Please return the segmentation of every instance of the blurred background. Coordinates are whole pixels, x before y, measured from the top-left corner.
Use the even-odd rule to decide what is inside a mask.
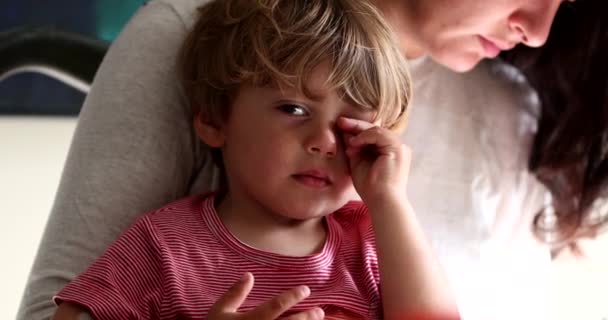
[[[12,60],[2,56],[0,63],[0,209],[3,220],[0,226],[0,243],[3,262],[0,267],[2,282],[0,293],[0,319],[14,319],[16,314],[30,268],[51,207],[79,111],[85,97],[85,91],[49,75],[39,72],[24,72],[23,68],[13,68],[24,56],[14,55]],[[57,0],[51,1],[29,0],[0,0],[0,50],[21,40],[15,38],[18,34],[24,36],[24,30],[32,30],[31,34],[39,34],[41,30],[51,35],[65,31],[75,37],[91,40],[99,52],[113,40],[138,8],[147,1],[141,0]],[[41,41],[35,49],[40,54],[52,53],[52,48],[46,48]],[[77,68],[81,56],[62,57],[71,60]],[[98,59],[99,55],[91,59]]]
[[[3,260],[0,269],[3,290],[0,290],[0,319],[14,319],[29,271],[52,204],[79,112],[86,95],[86,86],[105,50],[140,6],[145,4],[145,0],[58,0],[50,1],[18,0],[0,0],[0,50],[21,41],[16,35],[30,34],[49,38],[67,32],[69,40],[88,41],[95,50],[86,54],[62,54],[60,48],[53,48],[43,41],[35,43],[29,52],[39,54],[35,59],[41,59],[40,55],[49,54],[51,60],[57,59],[81,73],[79,82],[59,80],[46,70],[22,72],[24,68],[14,68],[25,58],[20,54],[14,54],[8,60],[3,56],[0,62],[0,211],[3,219],[0,225],[0,243]],[[600,238],[586,243],[587,258],[565,254],[556,259],[552,271],[556,320],[608,320],[608,303],[603,293],[608,286],[608,234],[604,233]]]
[[[132,15],[145,1],[141,0],[56,0],[52,1],[20,0],[0,0],[0,33],[27,27],[41,27],[72,32],[111,43]],[[31,73],[22,73],[3,80],[0,84],[0,114],[5,115],[9,114],[14,115],[32,114],[41,115],[76,115],[84,99],[84,94],[73,88],[41,74]]]

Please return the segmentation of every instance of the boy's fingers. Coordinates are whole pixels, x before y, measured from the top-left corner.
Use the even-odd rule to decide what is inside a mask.
[[[301,301],[310,295],[310,289],[306,286],[300,286],[295,288],[285,291],[248,313],[248,316],[252,316],[252,319],[275,319]]]
[[[324,311],[320,308],[315,308],[313,309],[295,314],[283,319],[284,320],[322,320],[324,317]]]
[[[252,274],[248,272],[246,272],[241,279],[236,282],[211,308],[210,313],[232,313],[236,312],[241,305],[245,300],[251,290],[253,286],[254,278]]]
[[[401,143],[395,139],[389,134],[387,129],[382,128],[378,127],[373,127],[369,129],[362,132],[356,136],[350,138],[348,142],[348,146],[353,147],[359,147],[367,145],[375,145],[380,148],[393,145],[398,145]]]
[[[376,126],[375,124],[362,120],[344,117],[337,118],[337,124],[338,128],[347,133],[356,134],[368,129]]]

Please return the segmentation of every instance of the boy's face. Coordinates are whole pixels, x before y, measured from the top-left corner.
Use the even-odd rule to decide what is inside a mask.
[[[321,66],[315,69],[306,85],[319,99],[312,100],[291,88],[259,87],[243,86],[233,101],[229,118],[219,130],[220,143],[215,145],[221,148],[229,186],[230,198],[240,205],[247,204],[249,208],[257,208],[285,218],[302,220],[319,217],[335,211],[357,196],[353,188],[341,135],[335,124],[338,117],[343,116],[371,121],[374,114],[342,101],[336,92],[323,90],[322,86],[326,79],[326,68]]]

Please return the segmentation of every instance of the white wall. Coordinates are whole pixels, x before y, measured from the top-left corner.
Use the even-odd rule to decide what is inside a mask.
[[[51,207],[77,118],[33,117],[14,117],[0,116],[0,212],[2,219],[0,226],[0,252],[2,259],[0,266],[1,285],[0,294],[0,319],[14,319],[31,265]]]

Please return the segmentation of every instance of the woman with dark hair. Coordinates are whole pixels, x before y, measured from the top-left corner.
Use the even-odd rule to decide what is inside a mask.
[[[533,228],[535,234],[542,240],[551,244],[554,256],[565,247],[576,249],[576,240],[585,237],[594,237],[600,229],[608,223],[608,209],[606,205],[608,186],[608,18],[608,2],[603,0],[580,0],[562,6],[558,12],[547,42],[542,48],[518,47],[504,55],[505,59],[521,70],[537,93],[540,100],[541,111],[539,117],[538,129],[530,155],[529,168],[551,193],[552,201],[535,217]]]

